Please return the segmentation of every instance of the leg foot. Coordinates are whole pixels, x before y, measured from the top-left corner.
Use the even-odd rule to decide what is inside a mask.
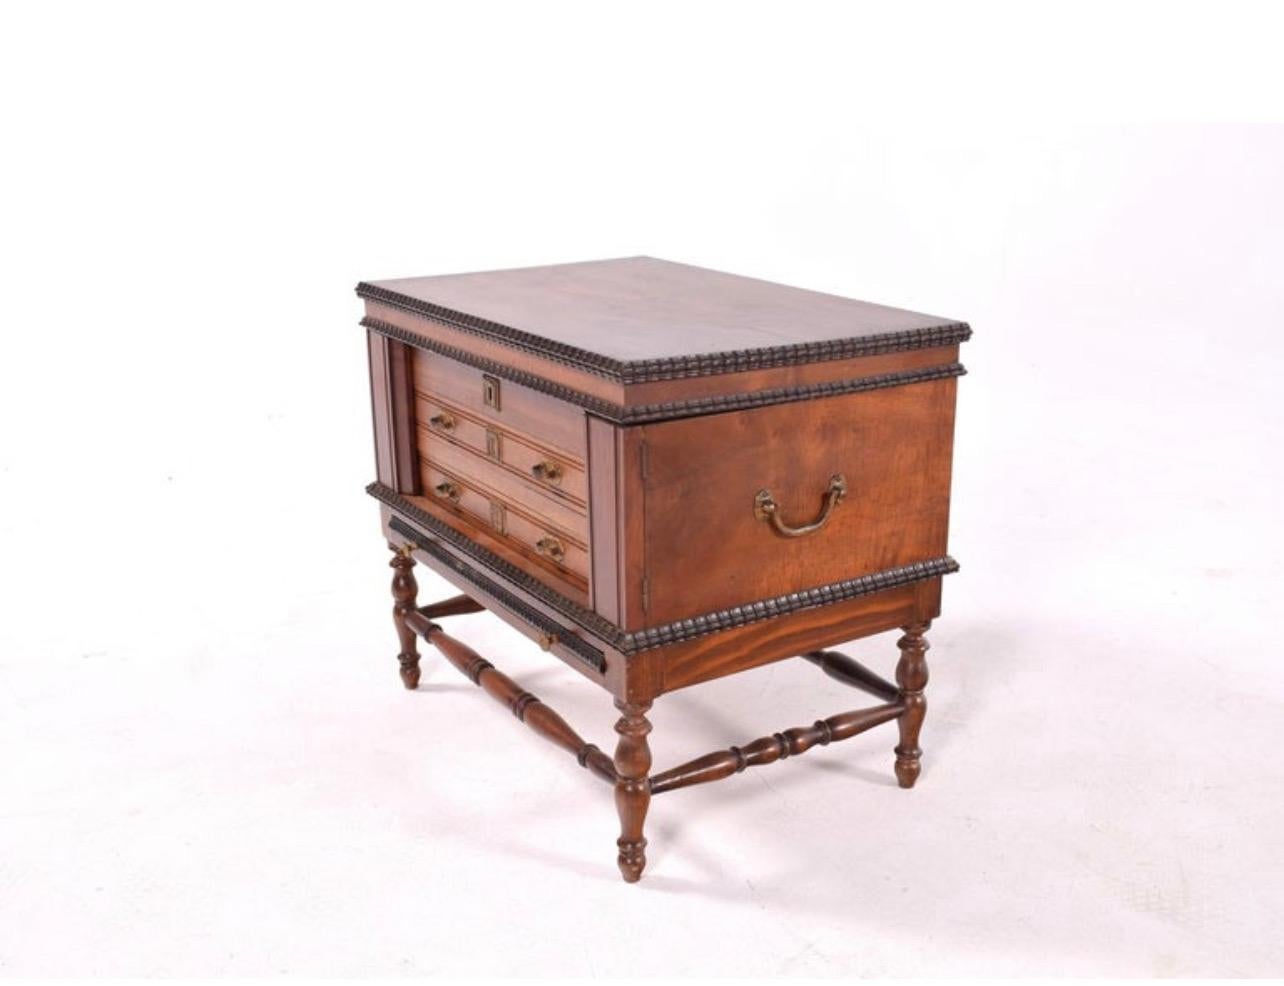
[[[616,701],[621,717],[614,727],[620,736],[613,759],[618,779],[615,786],[615,799],[622,832],[618,841],[618,865],[624,881],[631,883],[639,881],[646,862],[643,827],[651,795],[649,783],[651,756],[647,739],[651,726],[645,715],[651,703],[627,703]]]
[[[397,550],[390,564],[394,571],[391,588],[394,600],[393,619],[400,644],[399,661],[401,678],[405,687],[412,690],[417,688],[420,676],[419,660],[420,656],[417,649],[417,634],[405,623],[405,615],[415,609],[418,586],[412,571],[415,563],[407,546]]]
[[[926,702],[923,691],[928,681],[928,669],[925,656],[930,645],[924,635],[931,624],[926,622],[902,627],[906,634],[898,642],[901,653],[896,670],[896,680],[899,690],[899,700],[905,704],[905,710],[898,718],[899,742],[895,749],[895,771],[899,786],[906,789],[913,787],[920,774],[921,749],[918,744],[920,732],[926,711]]]

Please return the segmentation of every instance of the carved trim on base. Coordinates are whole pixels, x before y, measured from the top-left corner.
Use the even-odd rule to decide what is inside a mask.
[[[443,541],[508,580],[625,655],[680,642],[813,607],[835,603],[959,571],[959,565],[953,558],[946,556],[721,610],[643,630],[627,632],[595,613],[574,602],[431,515],[380,482],[369,484],[366,492],[423,529],[419,531],[404,521],[393,520],[392,528],[438,558],[438,554],[429,548],[435,538]],[[495,585],[482,574],[447,554],[448,562],[461,576],[489,592],[486,584]]]
[[[906,385],[961,376],[967,372],[962,364],[954,362],[938,366],[802,386],[776,388],[625,407],[455,347],[379,319],[365,317],[360,324],[370,331],[471,366],[578,406],[613,423],[627,425],[703,415]]]

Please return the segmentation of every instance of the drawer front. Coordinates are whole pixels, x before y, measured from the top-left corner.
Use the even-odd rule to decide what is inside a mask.
[[[574,501],[583,509],[587,506],[588,478],[583,464],[553,450],[543,449],[516,436],[504,434],[500,436],[500,461],[516,474],[542,490],[559,495]]]
[[[510,470],[500,463],[488,460],[468,449],[435,434],[424,434],[421,429],[419,447],[421,461],[463,478],[488,495],[519,507],[534,516],[544,519],[552,526],[584,542],[588,541],[588,518],[583,506],[575,503],[554,489],[541,487]]]
[[[504,526],[506,535],[543,560],[587,579],[589,569],[588,553],[585,545],[547,526],[517,510],[510,507],[505,510]]]
[[[421,475],[424,494],[453,509],[465,513],[476,523],[493,527],[492,502],[490,498],[458,477],[428,465],[421,465]]]
[[[416,394],[416,415],[420,430],[461,445],[484,459],[500,463],[513,472],[515,479],[526,480],[537,488],[554,495],[572,500],[580,509],[587,506],[587,475],[582,461],[550,448],[543,448],[537,443],[470,415],[456,407],[429,394]]]
[[[436,399],[433,395],[415,393],[416,422],[420,431],[454,441],[471,449],[478,455],[486,457],[500,447],[500,430],[488,427],[484,422],[460,412],[458,408]]]
[[[413,374],[415,389],[424,395],[434,395],[482,419],[496,422],[507,430],[538,437],[540,443],[562,451],[581,461],[586,459],[587,425],[585,412],[577,407],[507,380],[502,380],[446,357],[416,349],[413,355]]]
[[[646,623],[652,625],[821,586],[945,555],[956,380],[947,379],[855,394],[661,423],[643,428],[645,451],[644,499]],[[840,498],[829,495],[835,476],[843,477],[846,493]],[[766,494],[775,506],[774,511],[760,498]],[[693,577],[693,573],[716,573],[716,577]]]
[[[498,498],[489,495],[465,479],[429,464],[421,464],[421,476],[425,495],[442,505],[467,516],[470,521],[510,540],[535,560],[561,571],[573,573],[583,579],[588,577],[588,553],[584,543],[546,524]]]

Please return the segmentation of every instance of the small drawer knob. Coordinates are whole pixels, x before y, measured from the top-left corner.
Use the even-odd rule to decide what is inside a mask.
[[[545,632],[540,634],[538,641],[540,648],[544,651],[550,651],[554,645],[558,643],[559,639],[557,635]]]
[[[558,463],[551,460],[544,460],[532,466],[531,472],[535,479],[550,485],[559,485],[563,475],[563,467]]]
[[[536,550],[539,554],[560,564],[565,559],[565,549],[562,543],[555,537],[547,536],[540,539],[535,546]]]
[[[429,420],[430,426],[441,431],[450,432],[454,430],[456,423],[454,416],[446,412],[442,412],[432,416]]]
[[[461,495],[461,490],[456,484],[449,482],[442,482],[435,487],[435,492],[441,497],[454,502],[459,502]]]

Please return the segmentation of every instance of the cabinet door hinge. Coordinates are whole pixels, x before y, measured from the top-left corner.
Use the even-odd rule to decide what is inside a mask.
[[[649,611],[650,599],[650,590],[649,577],[644,576],[642,580],[641,592],[642,596],[642,608],[644,613]]]
[[[648,447],[645,441],[642,441],[639,446],[640,462],[640,472],[643,482],[648,481],[649,463]]]

